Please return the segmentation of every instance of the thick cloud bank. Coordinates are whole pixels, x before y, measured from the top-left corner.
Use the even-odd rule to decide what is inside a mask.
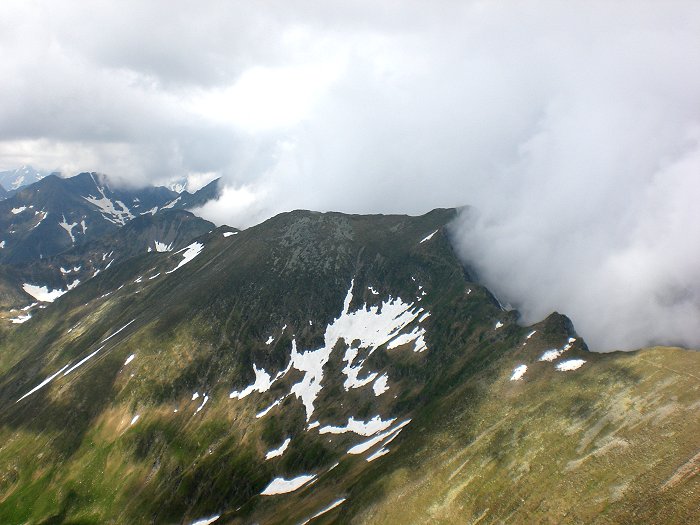
[[[65,171],[100,170],[132,186],[184,177],[198,181],[221,175],[227,187],[221,199],[199,210],[207,219],[246,227],[281,211],[297,208],[359,212],[421,213],[438,206],[473,205],[473,213],[461,218],[453,233],[462,255],[500,299],[520,309],[528,322],[555,309],[568,314],[595,349],[631,348],[655,342],[700,346],[700,217],[696,207],[700,194],[700,7],[697,2],[473,2],[451,1],[320,2],[301,0],[258,2],[191,2],[183,0],[104,2],[6,0],[0,20],[0,169],[26,164]]]
[[[700,213],[697,202],[700,195],[700,148],[691,141],[686,150],[641,169],[630,179],[605,166],[577,178],[574,173],[587,170],[586,154],[576,161],[575,156],[555,171],[540,171],[543,151],[528,151],[519,166],[519,178],[499,195],[485,198],[490,201],[478,211],[465,212],[455,226],[453,233],[463,257],[476,269],[479,276],[503,302],[509,301],[523,312],[525,322],[535,322],[554,309],[568,314],[593,348],[598,350],[631,349],[650,344],[677,344],[698,347],[700,342]],[[568,152],[595,146],[591,143],[560,144],[557,138],[547,133],[534,140],[555,149],[564,146]],[[654,129],[648,129],[649,144],[654,143]],[[561,128],[555,125],[550,132],[557,135]],[[632,154],[633,144],[628,144],[627,153]]]

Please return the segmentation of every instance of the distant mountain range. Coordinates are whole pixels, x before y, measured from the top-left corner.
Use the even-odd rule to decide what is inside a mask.
[[[94,173],[82,173],[70,178],[62,178],[53,174],[21,189],[0,203],[0,263],[20,264],[54,256],[115,231],[137,217],[148,214],[153,215],[162,209],[185,209],[198,206],[217,195],[219,181],[214,181],[194,194],[186,192],[178,193],[163,187],[150,187],[134,190],[113,188],[105,176]]]
[[[106,176],[95,173],[82,173],[70,178],[62,178],[52,174],[18,190],[0,203],[0,308],[18,308],[34,303],[36,308],[43,298],[52,298],[64,293],[109,268],[117,262],[141,253],[176,250],[186,245],[190,239],[213,229],[213,224],[191,214],[185,209],[199,206],[218,195],[218,179],[193,194],[185,191],[178,193],[163,187],[153,187],[131,190],[112,188]]]
[[[51,172],[37,170],[30,166],[25,165],[15,169],[0,172],[0,187],[4,192],[0,191],[0,198],[2,198],[3,193],[9,192],[31,184],[40,180],[47,176]]]

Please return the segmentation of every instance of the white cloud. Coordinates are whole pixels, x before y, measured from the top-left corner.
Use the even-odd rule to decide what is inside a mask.
[[[331,63],[277,68],[256,67],[245,71],[233,85],[223,88],[206,89],[193,99],[192,110],[204,117],[223,124],[229,124],[246,133],[254,133],[288,128],[298,124],[310,116],[313,104],[333,80],[338,68]]]
[[[225,223],[237,224],[246,227],[261,221],[268,217],[268,208],[264,207],[263,203],[266,197],[266,190],[247,185],[236,187],[227,185],[222,188],[220,197],[216,200],[209,201],[201,207],[192,210],[195,214],[205,217],[220,224]]]
[[[237,226],[249,225],[281,211],[296,208],[358,212],[421,213],[438,206],[473,205],[480,210],[455,233],[465,258],[502,299],[518,306],[530,321],[556,308],[569,315],[595,348],[629,347],[654,341],[700,345],[696,236],[698,227],[697,196],[700,64],[700,3],[677,0],[663,4],[618,1],[592,2],[349,2],[274,1],[257,4],[171,1],[99,3],[86,8],[83,1],[25,2],[7,1],[0,22],[0,122],[0,168],[28,164],[50,169],[103,171],[130,184],[221,173],[228,188],[220,200],[200,210],[206,217]]]

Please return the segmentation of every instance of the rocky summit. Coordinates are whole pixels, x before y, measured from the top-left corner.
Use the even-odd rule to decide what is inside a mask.
[[[49,301],[16,296],[39,304],[4,321],[0,346],[0,523],[183,523],[187,524],[460,523],[697,523],[700,500],[700,353],[668,347],[604,354],[591,352],[567,316],[556,313],[529,327],[518,323],[518,312],[506,310],[455,255],[450,239],[455,210],[439,209],[418,217],[395,215],[352,215],[298,211],[282,214],[246,230],[214,226],[184,211],[166,210],[131,220],[105,236],[5,272],[6,291],[33,272],[55,283],[78,266],[93,264],[78,284]],[[94,263],[110,250],[114,264]]]

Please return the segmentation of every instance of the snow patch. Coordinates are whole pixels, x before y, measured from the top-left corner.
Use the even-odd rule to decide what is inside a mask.
[[[274,479],[261,493],[261,495],[266,496],[289,493],[297,490],[316,478],[316,475],[302,475],[289,480],[279,477]]]
[[[64,377],[82,365],[93,357],[98,353],[105,347],[103,345],[96,350],[84,358],[64,372],[63,375]]]
[[[75,243],[75,237],[73,233],[72,232],[73,228],[79,224],[76,222],[71,224],[67,223],[66,219],[64,214],[62,217],[63,218],[62,222],[59,222],[59,226],[61,226],[67,232],[70,237],[73,244]]]
[[[414,308],[413,303],[404,303],[400,298],[384,300],[381,305],[369,307],[365,305],[354,312],[349,312],[353,296],[354,280],[345,297],[343,308],[339,316],[326,327],[324,338],[324,346],[318,349],[299,352],[293,338],[290,361],[286,369],[278,373],[274,378],[267,372],[254,364],[255,382],[240,392],[234,390],[229,397],[241,399],[254,391],[263,392],[269,390],[273,383],[284,376],[292,368],[303,373],[303,378],[291,387],[290,392],[302,401],[305,408],[308,422],[313,414],[315,401],[322,389],[323,368],[328,362],[333,349],[342,338],[349,347],[346,351],[343,360],[346,364],[342,371],[346,376],[344,387],[346,391],[364,386],[375,380],[378,374],[373,372],[362,378],[359,377],[366,359],[378,348],[387,343],[390,348],[414,342],[414,351],[419,352],[426,350],[424,329],[418,326],[406,334],[399,333],[423,313],[423,309]],[[360,349],[364,349],[362,358],[358,359]],[[381,381],[376,388],[381,389]]]
[[[573,359],[569,360],[563,361],[556,365],[556,369],[559,371],[572,371],[577,369],[581,367],[587,361],[580,359]]]
[[[189,525],[209,525],[213,523],[219,519],[221,515],[216,515],[206,518],[199,519],[193,522]]]
[[[261,393],[270,389],[274,381],[268,373],[263,369],[258,369],[254,363],[253,367],[255,375],[255,379],[254,384],[250,385],[240,392],[236,391],[232,391],[229,396],[231,399],[235,398],[242,399],[256,391]]]
[[[497,330],[504,326],[504,324],[499,320],[495,325],[494,330]]]
[[[26,314],[24,315],[20,315],[17,317],[9,319],[13,324],[21,324],[27,321],[32,317],[31,314]]]
[[[195,414],[200,412],[209,400],[209,396],[205,393],[201,405],[196,409]]]
[[[422,239],[419,243],[420,244],[424,243],[430,240],[438,231],[439,230],[436,230],[434,231]]]
[[[275,407],[279,405],[286,397],[285,395],[285,397],[278,399],[271,404],[271,405],[264,409],[256,415],[257,420],[258,419],[264,417],[268,413]]]
[[[309,351],[302,353],[297,352],[296,341],[292,340],[292,346],[291,365],[297,370],[304,372],[304,376],[301,381],[295,384],[291,387],[291,391],[297,398],[301,400],[305,408],[308,422],[314,410],[314,403],[322,388],[323,370],[323,366],[328,362],[332,348],[327,345],[320,349],[315,351]]]
[[[291,441],[291,438],[286,438],[282,445],[276,449],[273,449],[267,452],[265,458],[267,460],[277,457],[281,456],[287,449]]]
[[[233,232],[229,231],[227,232],[223,232],[223,237],[227,238],[228,237],[238,234],[238,232]]]
[[[101,344],[104,343],[121,332],[122,331],[135,321],[135,319],[134,319],[129,322],[120,328],[115,332],[103,340],[102,339]]]
[[[424,329],[420,327],[416,327],[409,333],[402,334],[395,338],[387,345],[387,349],[391,350],[414,341],[414,352],[422,352],[427,348],[424,342]]]
[[[26,393],[15,402],[17,403],[32,394],[39,390],[51,382],[55,378],[62,373],[65,369],[69,367],[70,364],[66,364],[62,369],[50,376],[45,379],[39,384]]]
[[[562,353],[562,351],[557,349],[551,349],[546,351],[542,354],[538,360],[539,361],[541,362],[545,361],[547,362],[551,362],[557,359]]]
[[[332,503],[320,510],[315,514],[298,525],[307,525],[311,521],[320,516],[334,509],[339,506],[346,501],[346,498],[341,498],[332,502]]]
[[[106,196],[103,189],[97,183],[93,177],[96,187],[100,194],[100,197],[95,197],[91,195],[87,197],[83,196],[83,199],[95,206],[100,210],[104,219],[115,224],[123,225],[135,216],[130,211],[122,202],[117,200],[113,202],[108,198]]]
[[[386,440],[385,445],[394,439],[411,420],[409,419],[399,424],[395,427],[384,432],[366,441],[354,446],[348,450],[348,453],[353,455],[362,454],[379,443]]]
[[[181,200],[181,196],[178,196],[177,198],[163,206],[161,209],[168,209],[172,208]]]
[[[158,252],[168,252],[172,251],[172,243],[171,243],[167,245],[164,243],[157,241],[154,240],[155,251]]]
[[[67,290],[63,290],[59,289],[53,290],[50,289],[46,286],[38,286],[25,283],[24,282],[23,287],[24,291],[39,301],[46,302],[52,302],[67,292]]]
[[[192,260],[198,255],[200,254],[204,246],[203,243],[195,242],[176,253],[184,252],[182,255],[182,259],[178,265],[173,269],[165,273],[169,274],[172,273],[180,268]]]
[[[381,448],[366,458],[366,461],[369,462],[373,461],[378,458],[390,452],[390,450],[386,448]]]
[[[571,344],[569,342],[560,349],[551,349],[544,352],[537,361],[544,362],[542,361],[551,362],[558,358],[565,352],[571,348]]]
[[[523,364],[522,364],[515,367],[510,378],[510,381],[517,381],[522,379],[527,370],[527,365]]]
[[[390,389],[387,384],[388,378],[386,373],[381,376],[374,382],[373,387],[374,395],[378,397]]]
[[[352,432],[365,437],[371,436],[388,428],[395,420],[396,418],[384,421],[378,415],[367,421],[355,420],[354,417],[349,417],[347,425],[342,427],[332,426],[325,426],[319,429],[319,434],[341,434],[349,432]]]
[[[11,211],[12,213],[16,215],[26,210],[28,208],[25,206],[20,206],[22,207],[13,208]]]

